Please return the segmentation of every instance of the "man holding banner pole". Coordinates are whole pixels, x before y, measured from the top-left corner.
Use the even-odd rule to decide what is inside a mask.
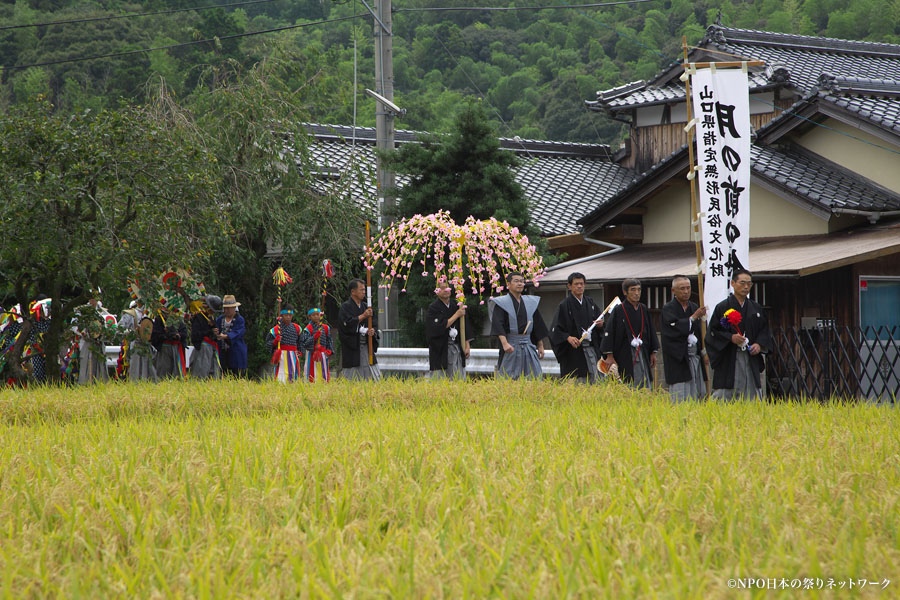
[[[714,397],[721,399],[761,399],[760,373],[765,369],[763,354],[771,349],[773,344],[766,316],[761,306],[748,297],[753,284],[750,272],[744,269],[738,269],[732,279],[733,294],[716,306],[706,337],[706,345],[713,370]]]

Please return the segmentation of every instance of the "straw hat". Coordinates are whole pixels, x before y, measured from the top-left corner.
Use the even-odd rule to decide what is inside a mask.
[[[237,302],[235,296],[230,294],[224,296],[223,301],[223,305],[222,303],[223,308],[235,307],[239,307],[242,303]]]

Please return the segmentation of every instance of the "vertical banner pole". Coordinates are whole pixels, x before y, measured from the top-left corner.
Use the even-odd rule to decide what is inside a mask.
[[[372,309],[371,280],[371,271],[367,266],[366,270],[367,302],[367,308]],[[374,365],[373,335],[367,335],[368,345],[369,365]],[[371,241],[370,238],[370,224],[368,220],[366,222],[366,255],[368,256]],[[372,316],[368,316],[367,326],[371,331],[373,324]]]
[[[692,231],[694,236],[697,265],[698,294],[699,306],[705,306],[704,293],[704,273],[701,267],[703,263],[702,247],[700,234],[702,226],[699,217],[698,203],[696,194],[694,144],[695,133],[692,128],[688,133],[689,173],[688,183],[690,187],[692,226]],[[702,360],[707,378],[707,396],[712,384],[712,380],[709,366],[705,360],[706,352],[705,340],[707,325],[707,318],[702,318],[701,323],[701,338],[700,342],[704,358]],[[691,90],[690,85],[690,76],[685,80],[686,110],[688,122],[693,119]],[[688,58],[687,38],[683,35],[682,44],[684,63],[687,64]]]

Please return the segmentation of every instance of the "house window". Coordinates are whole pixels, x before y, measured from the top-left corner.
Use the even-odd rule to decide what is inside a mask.
[[[859,287],[860,327],[864,329],[870,328],[865,335],[868,339],[873,340],[884,335],[878,337],[877,332],[880,327],[887,328],[896,341],[900,336],[900,278],[868,276],[859,276]]]

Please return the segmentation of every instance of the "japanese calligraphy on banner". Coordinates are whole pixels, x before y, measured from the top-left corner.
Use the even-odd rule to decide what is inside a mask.
[[[749,215],[750,157],[751,147],[750,138],[749,99],[747,74],[740,69],[697,69],[691,78],[693,109],[695,121],[702,241],[705,263],[705,303],[711,307],[728,297],[730,282],[732,271],[739,268],[749,268]]]

